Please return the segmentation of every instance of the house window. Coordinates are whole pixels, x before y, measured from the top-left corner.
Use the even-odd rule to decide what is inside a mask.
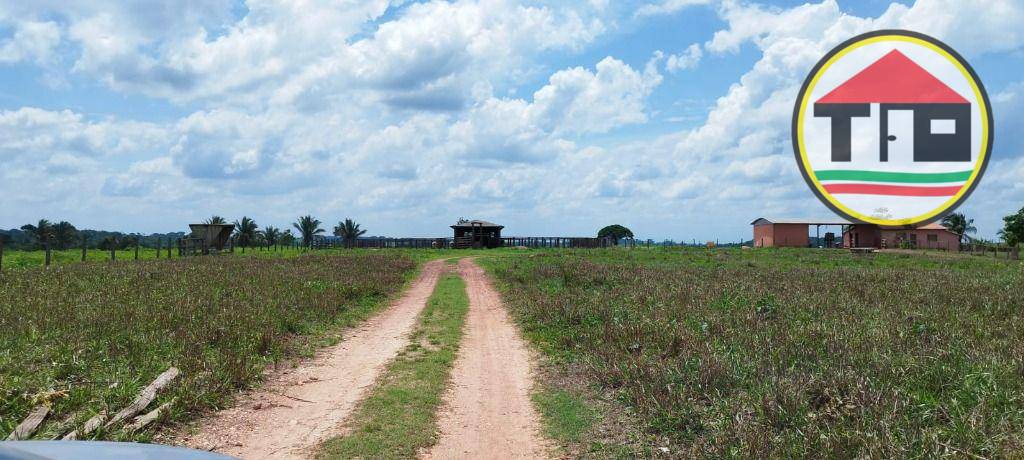
[[[930,122],[930,134],[956,134],[956,119],[932,119]]]
[[[934,243],[938,242],[938,235],[936,234],[928,234],[927,237],[927,241],[930,243]]]
[[[912,242],[916,242],[917,240],[917,235],[916,233],[912,233],[908,236],[910,236],[910,241]]]

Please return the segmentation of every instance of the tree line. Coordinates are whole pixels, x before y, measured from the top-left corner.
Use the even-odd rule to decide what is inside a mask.
[[[234,222],[234,232],[232,236],[236,245],[241,247],[286,245],[292,245],[298,238],[304,247],[310,247],[316,237],[326,233],[322,222],[309,214],[298,218],[292,225],[299,235],[293,235],[290,229],[280,229],[271,225],[261,229],[254,219],[245,216]],[[346,218],[333,228],[333,235],[342,239],[346,247],[354,247],[357,239],[365,234],[366,230],[350,218]],[[228,224],[227,220],[220,216],[215,215],[205,221],[206,224]]]
[[[0,230],[0,241],[6,248],[28,250],[49,248],[55,250],[63,250],[85,246],[90,249],[112,250],[132,248],[136,246],[151,248],[165,246],[171,241],[191,236],[185,232],[143,234],[78,229],[71,223],[63,220],[55,223],[44,218],[35,223],[24,225],[18,229]],[[270,246],[280,245],[289,246],[298,241],[308,248],[315,238],[326,233],[322,222],[309,214],[298,218],[292,225],[298,234],[293,234],[291,230],[268,226],[261,229],[254,219],[247,216],[235,221],[232,237],[235,245],[243,247]],[[357,239],[367,232],[354,220],[347,218],[334,227],[333,235],[341,238],[346,247],[354,247]],[[207,224],[227,224],[227,219],[215,215],[203,222]]]
[[[0,241],[6,248],[27,250],[44,248],[48,245],[55,250],[63,250],[85,246],[90,249],[99,249],[104,250],[133,248],[137,245],[143,247],[156,247],[159,241],[166,241],[184,237],[186,232],[157,233],[146,235],[135,233],[128,233],[85,229],[81,230],[69,222],[61,221],[54,223],[46,219],[42,219],[35,223],[24,225],[16,229],[0,230]]]

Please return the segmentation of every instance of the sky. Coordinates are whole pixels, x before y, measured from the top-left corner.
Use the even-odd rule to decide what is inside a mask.
[[[262,226],[290,227],[299,215],[312,214],[329,226],[352,217],[372,234],[400,237],[446,236],[459,216],[503,223],[509,236],[588,236],[613,222],[630,227],[639,238],[732,241],[751,238],[750,222],[759,217],[822,217],[830,214],[802,180],[791,149],[790,124],[794,100],[807,73],[828,50],[859,33],[891,27],[931,34],[959,51],[977,71],[993,103],[995,141],[987,174],[960,210],[975,219],[979,237],[995,237],[1004,216],[1024,207],[1024,139],[1024,0],[971,0],[764,2],[695,0],[581,1],[175,0],[65,2],[0,0],[0,228],[14,228],[39,219],[68,220],[78,227],[146,233],[179,231],[216,213],[233,220],[250,215]]]

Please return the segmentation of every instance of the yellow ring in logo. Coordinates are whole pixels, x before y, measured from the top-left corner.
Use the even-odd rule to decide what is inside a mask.
[[[899,226],[920,224],[934,221],[963,202],[976,186],[986,167],[990,156],[992,139],[992,118],[988,96],[980,80],[966,61],[947,45],[927,35],[903,30],[882,30],[859,35],[836,47],[819,62],[805,81],[797,100],[793,120],[793,139],[799,166],[804,177],[819,198],[834,211],[856,221],[886,226]],[[981,114],[982,131],[981,146],[978,159],[969,178],[955,195],[934,210],[915,217],[900,219],[881,219],[859,213],[844,205],[827,192],[816,176],[808,160],[804,143],[804,119],[807,106],[805,99],[812,93],[820,78],[830,66],[853,50],[866,45],[886,41],[900,41],[913,43],[930,49],[953,63],[971,85]]]

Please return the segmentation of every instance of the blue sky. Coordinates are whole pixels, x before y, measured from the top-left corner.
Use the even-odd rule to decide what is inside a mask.
[[[177,231],[212,214],[254,217],[259,224],[283,227],[307,212],[330,224],[351,216],[374,235],[439,236],[460,216],[495,220],[517,235],[589,235],[605,224],[622,223],[644,238],[690,240],[749,238],[749,222],[760,216],[812,217],[828,215],[800,178],[789,142],[789,116],[800,82],[820,56],[844,39],[877,28],[907,28],[937,36],[965,55],[983,80],[995,107],[996,139],[990,171],[962,210],[975,218],[981,236],[994,236],[1003,217],[1024,205],[1024,143],[1018,137],[1024,112],[1024,2],[1012,0],[758,2],[697,0],[579,1],[237,1],[0,2],[0,228],[12,228],[40,218],[71,221],[79,227],[145,232]]]

